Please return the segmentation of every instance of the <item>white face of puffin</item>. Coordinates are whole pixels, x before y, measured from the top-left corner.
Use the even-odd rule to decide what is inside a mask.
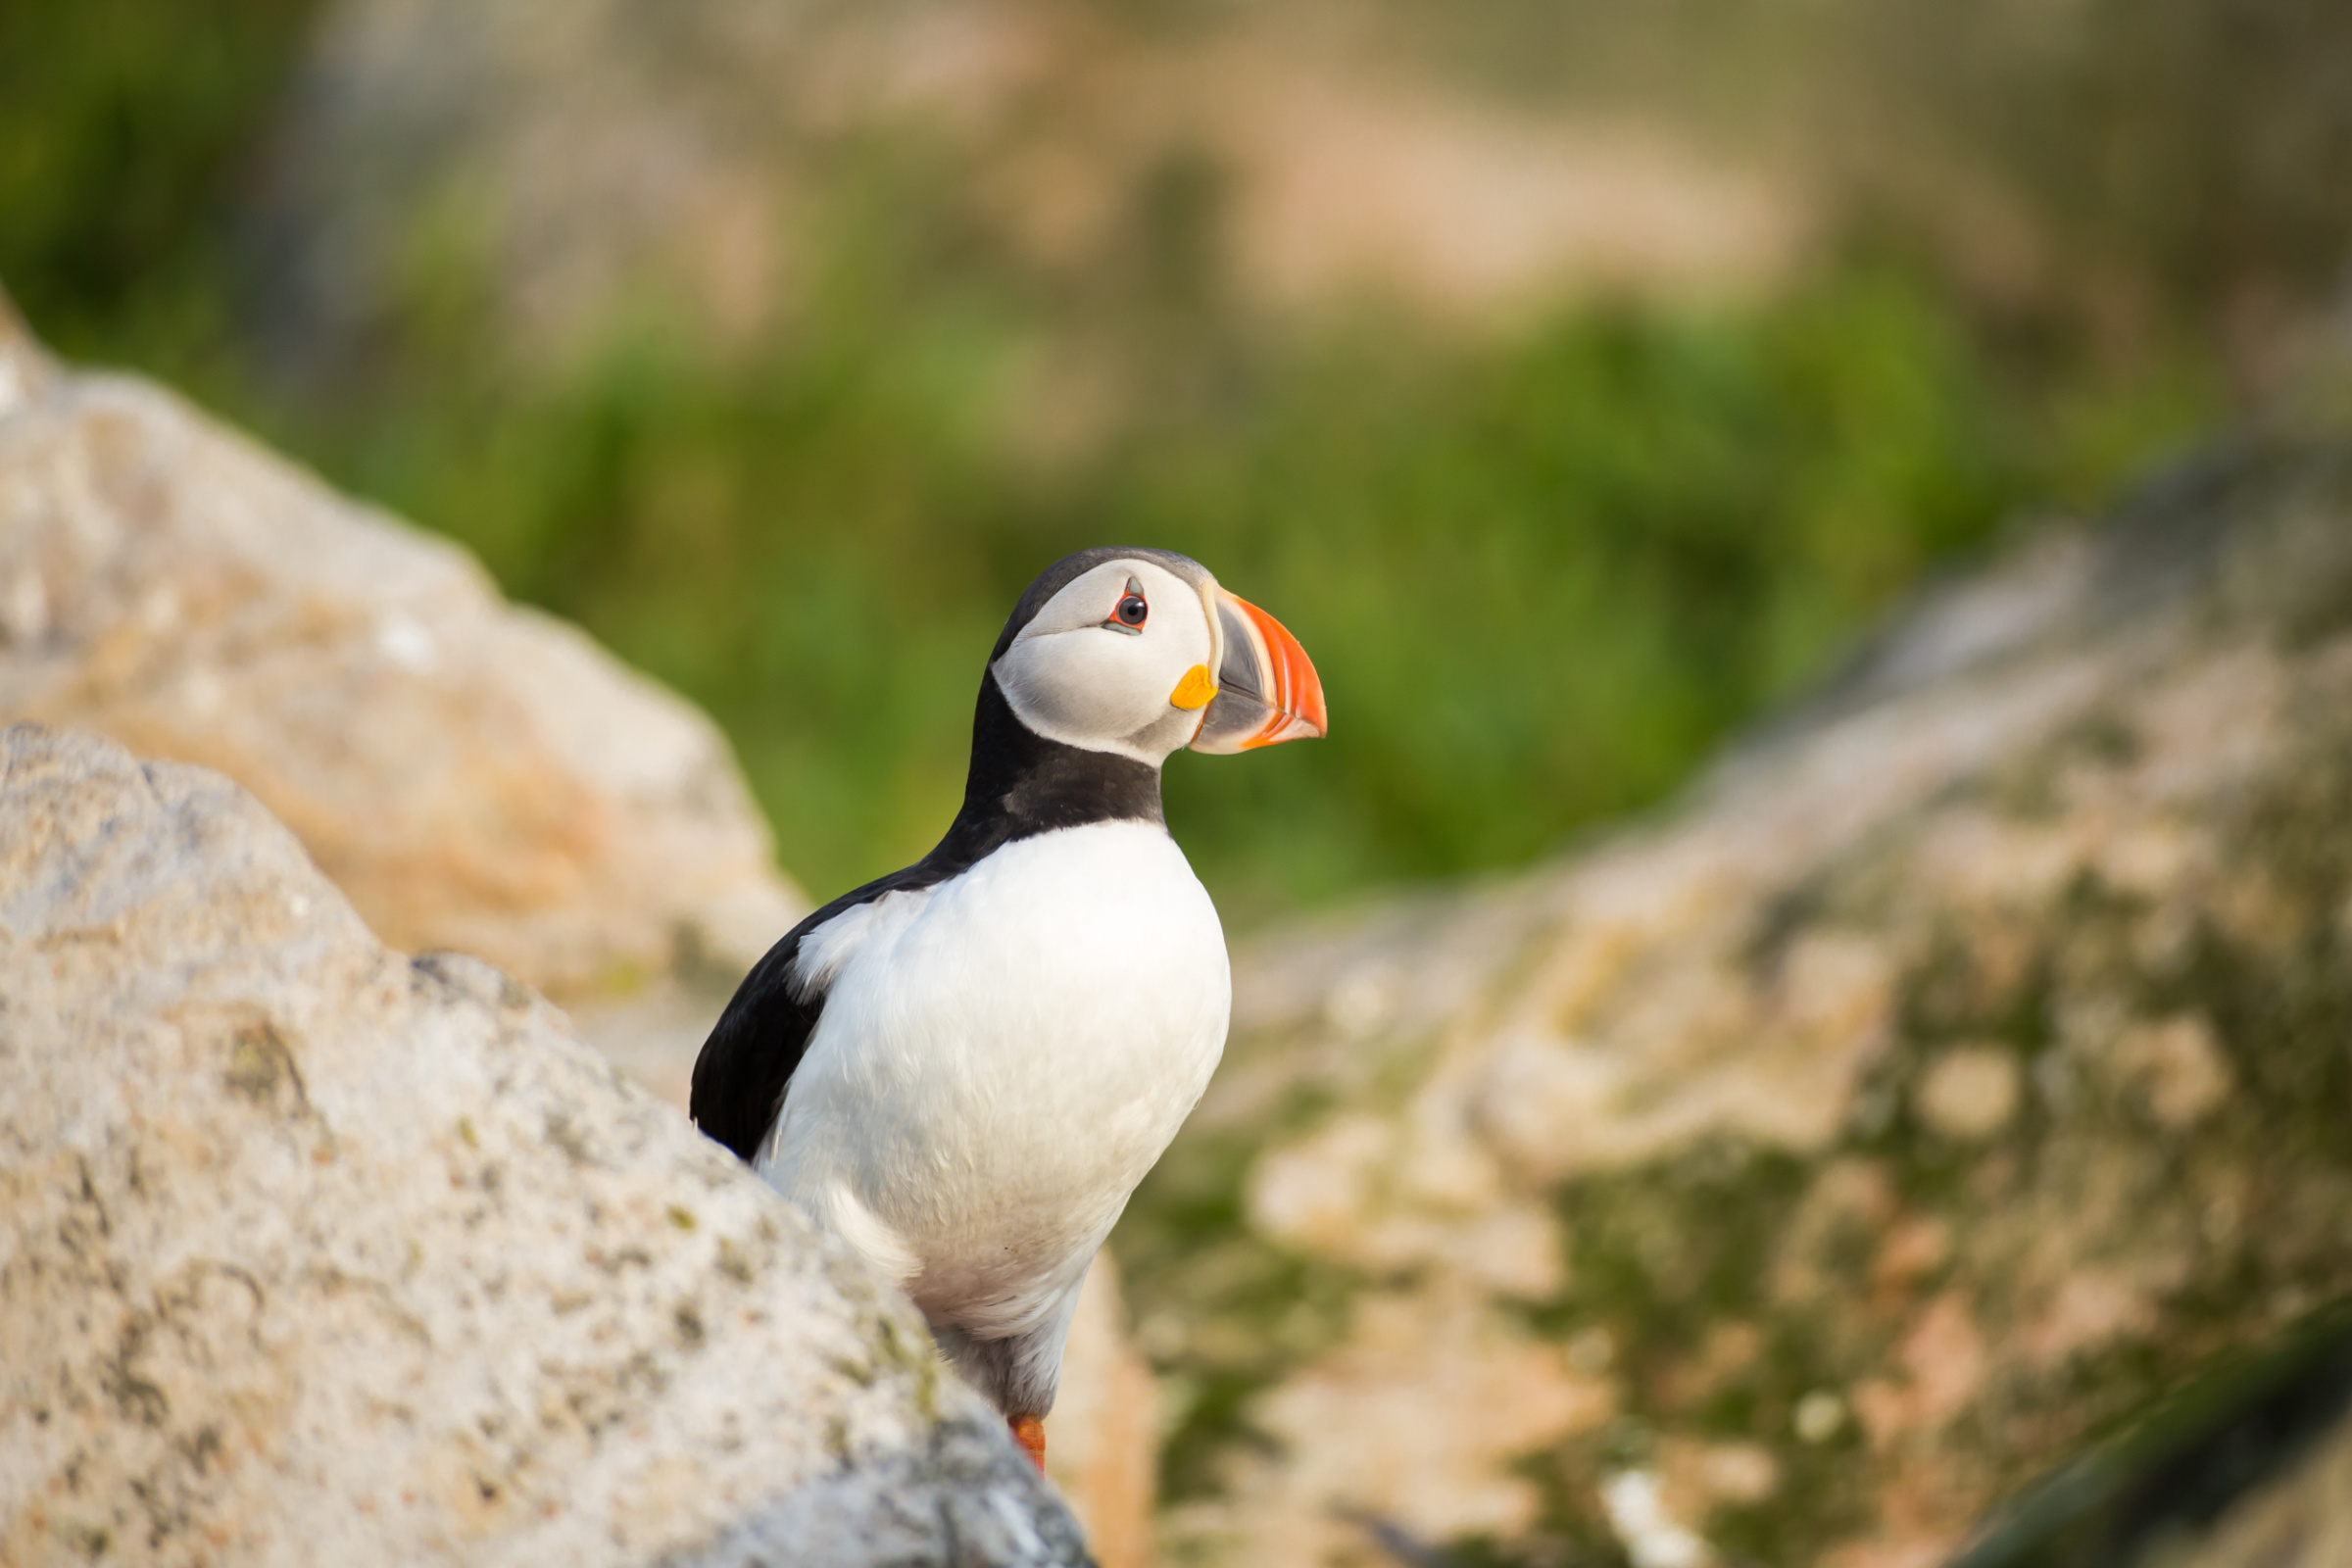
[[[1106,561],[1068,583],[1039,609],[993,668],[1013,713],[1033,732],[1071,746],[1120,755],[1156,767],[1179,747],[1225,754],[1325,733],[1327,719],[1319,681],[1298,643],[1269,615],[1221,589],[1203,569],[1196,582],[1159,562],[1139,558]]]

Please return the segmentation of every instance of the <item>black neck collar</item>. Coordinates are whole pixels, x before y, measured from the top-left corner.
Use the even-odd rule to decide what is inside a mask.
[[[1062,828],[1119,820],[1164,824],[1159,768],[1125,757],[1074,747],[1039,735],[1020,722],[999,686],[993,668],[984,675],[975,713],[972,750],[964,802],[946,835],[922,862],[927,868],[952,874],[1006,843]]]

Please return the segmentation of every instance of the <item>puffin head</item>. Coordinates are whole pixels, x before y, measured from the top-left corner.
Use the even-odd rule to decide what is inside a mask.
[[[1326,733],[1325,700],[1312,664],[1295,638],[1269,614],[1223,589],[1200,564],[1171,552],[1137,548],[1098,548],[1067,557],[1043,572],[1022,596],[991,656],[990,670],[1017,720],[1038,735],[1072,747],[1117,755],[1156,767],[1176,749],[1227,754]]]

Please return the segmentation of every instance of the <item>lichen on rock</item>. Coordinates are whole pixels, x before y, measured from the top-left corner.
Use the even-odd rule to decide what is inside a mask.
[[[1148,1346],[1177,1388],[1223,1390],[1219,1418],[1180,1428],[1170,1472],[1192,1478],[1173,1534],[1200,1560],[1381,1561],[1380,1527],[1510,1560],[1779,1562],[1886,1568],[1943,1562],[1996,1500],[2113,1428],[2205,1359],[2352,1290],[2352,463],[2340,443],[2281,434],[2184,468],[2099,528],[2047,536],[1918,604],[1846,676],[1730,756],[1672,808],[1526,877],[1271,940],[1237,958],[1237,1036],[1225,1073],[1121,1234]],[[1155,1322],[1281,1321],[1276,1288],[1325,1280],[1314,1332],[1247,1352]],[[1461,1346],[1500,1347],[1512,1371],[1494,1390],[1464,1370]],[[1397,1479],[1469,1468],[1439,1496]],[[1225,1211],[1239,1237],[1197,1223]]]

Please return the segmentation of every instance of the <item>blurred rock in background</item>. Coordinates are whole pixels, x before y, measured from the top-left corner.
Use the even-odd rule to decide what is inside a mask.
[[[353,353],[459,253],[485,282],[508,346],[559,360],[650,291],[710,336],[741,342],[777,317],[805,311],[841,168],[895,142],[929,148],[975,196],[970,215],[987,236],[1052,274],[1073,277],[1197,264],[1233,279],[1247,301],[1292,309],[1367,291],[1477,318],[1569,289],[1721,293],[1776,280],[1795,259],[1807,227],[1800,196],[1662,125],[1500,103],[1378,43],[1381,29],[1297,5],[1155,21],[1112,7],[1020,1],[749,5],[730,0],[474,5],[346,0],[326,12],[260,220],[272,248],[270,324],[295,358]],[[1134,256],[1132,222],[1153,205],[1192,203],[1200,255]]]
[[[382,938],[405,949],[459,948],[566,1001],[628,991],[700,964],[732,981],[807,906],[773,869],[769,840],[721,734],[700,713],[616,662],[572,627],[508,603],[465,552],[346,500],[151,385],[54,366],[0,299],[0,713],[101,731],[149,755],[204,763],[239,779],[288,823]]]
[[[1218,1081],[1118,1233],[1141,1329],[1175,1404],[1169,1527],[1188,1561],[1381,1561],[1361,1516],[1515,1561],[1816,1562],[1835,1568],[1925,1568],[1953,1554],[1995,1501],[2133,1415],[2207,1358],[2266,1339],[2352,1287],[2352,449],[2337,435],[2277,426],[2157,480],[2098,528],[2049,534],[1923,598],[1837,682],[1711,770],[1679,806],[1533,874],[1251,945],[1237,965],[1237,1039]]]
[[[574,347],[649,286],[722,340],[805,307],[829,189],[878,146],[917,144],[946,163],[985,236],[1062,277],[1200,263],[1257,305],[1291,312],[1358,296],[1488,323],[1562,296],[1720,294],[1772,286],[1858,224],[1887,226],[1987,299],[2096,315],[2112,332],[2148,331],[2177,307],[2220,319],[2237,348],[2268,356],[2302,305],[2338,285],[2349,220],[2328,194],[2352,173],[2352,115],[2339,88],[2347,24],[2322,0],[2101,0],[2063,11],[1913,0],[1890,6],[1665,5],[1631,16],[1593,5],[1434,14],[1401,4],[1124,7],[1079,0],[513,3],[485,9],[430,0],[340,0],[323,11],[261,220],[274,263],[269,317],[296,356],[353,352],[464,253],[488,282],[502,331],[534,355]],[[1200,254],[1130,255],[1138,215],[1190,201]]]

